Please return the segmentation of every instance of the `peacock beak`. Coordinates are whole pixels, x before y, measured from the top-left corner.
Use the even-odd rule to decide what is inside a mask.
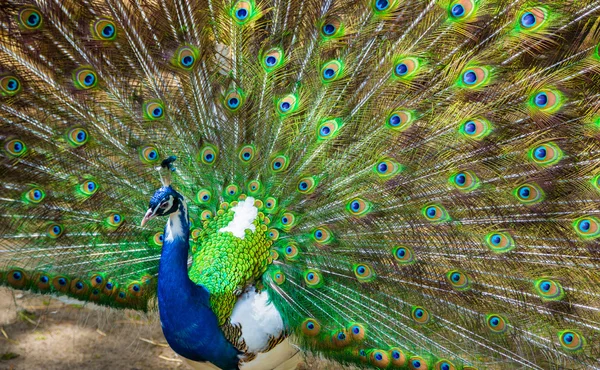
[[[145,226],[146,223],[150,220],[156,216],[153,209],[149,209],[146,213],[141,223],[141,227]]]

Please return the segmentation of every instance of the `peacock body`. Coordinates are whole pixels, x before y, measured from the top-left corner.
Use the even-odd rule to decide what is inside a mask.
[[[293,356],[295,347],[363,368],[397,369],[600,369],[600,78],[600,1],[447,0],[273,1],[235,0],[135,0],[2,1],[0,27],[0,282],[16,289],[65,295],[107,306],[145,310],[158,306],[165,337],[176,353],[224,369],[271,369]]]

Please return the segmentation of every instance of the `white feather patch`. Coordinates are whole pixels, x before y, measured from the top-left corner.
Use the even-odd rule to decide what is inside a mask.
[[[237,205],[233,207],[234,217],[226,227],[219,229],[220,233],[231,232],[236,237],[240,239],[245,239],[245,230],[250,229],[253,233],[256,229],[256,227],[253,223],[258,214],[258,209],[254,206],[255,198],[249,197],[244,200],[240,201]]]
[[[267,347],[270,336],[277,337],[284,331],[284,325],[281,316],[273,304],[268,301],[269,297],[267,292],[256,293],[253,288],[239,296],[232,313],[231,320],[232,324],[240,324],[242,331],[242,337],[248,347],[249,352],[257,353]]]

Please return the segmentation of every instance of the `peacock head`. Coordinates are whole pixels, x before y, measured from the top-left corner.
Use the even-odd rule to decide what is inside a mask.
[[[163,186],[156,191],[150,200],[148,209],[141,223],[142,227],[150,220],[158,216],[166,216],[175,212],[179,209],[180,204],[184,201],[182,196],[171,187],[171,172],[175,171],[173,164],[176,160],[176,156],[171,156],[161,162],[161,166],[157,168],[159,172]]]
[[[177,192],[170,186],[163,186],[156,191],[150,200],[148,209],[140,225],[143,226],[150,220],[158,216],[166,216],[177,211],[183,199],[181,195]]]

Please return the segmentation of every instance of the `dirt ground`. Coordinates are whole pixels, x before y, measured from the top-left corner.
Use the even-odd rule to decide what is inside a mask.
[[[142,370],[149,369],[189,369],[188,365],[168,347],[162,334],[157,313],[141,314],[134,311],[109,309],[89,304],[82,306],[76,301],[63,301],[51,296],[46,296],[11,290],[0,286],[0,370],[73,369],[97,370],[104,369]],[[344,369],[338,365],[308,356],[304,365],[299,365],[298,369]]]

